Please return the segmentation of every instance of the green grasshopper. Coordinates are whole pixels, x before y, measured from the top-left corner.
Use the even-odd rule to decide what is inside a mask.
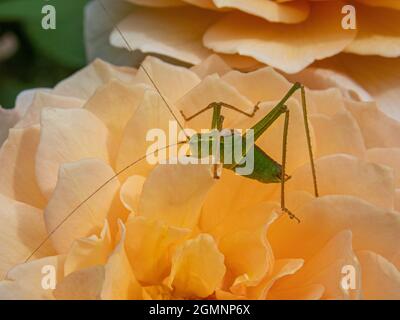
[[[280,116],[285,115],[282,149],[282,165],[275,161],[256,145],[246,147],[242,154],[242,159],[228,163],[223,164],[223,168],[234,171],[238,167],[242,165],[242,161],[245,157],[250,148],[254,148],[254,168],[253,173],[244,177],[255,180],[265,184],[276,183],[281,183],[281,209],[283,213],[287,213],[290,218],[301,222],[286,206],[285,201],[285,182],[290,178],[286,173],[287,138],[288,136],[290,109],[285,104],[294,93],[299,90],[301,91],[303,115],[313,179],[315,197],[318,197],[318,191],[316,173],[313,156],[307,113],[305,87],[299,83],[295,83],[281,100],[270,112],[251,128],[254,133],[254,141],[255,143]],[[24,262],[28,262],[66,221],[73,215],[96,194],[111,182],[123,173],[138,163],[144,160],[150,155],[173,146],[185,143],[189,143],[191,152],[195,156],[202,157],[198,153],[201,144],[205,141],[211,145],[214,143],[213,138],[214,135],[200,133],[187,138],[187,140],[161,148],[151,153],[137,159],[106,181],[89,195],[70,212],[64,218],[46,237]],[[230,109],[249,117],[253,117],[259,109],[257,103],[252,113],[247,113],[236,107],[223,102],[213,102],[192,116],[186,117],[181,110],[182,115],[186,121],[190,120],[209,110],[213,109],[213,115],[211,123],[211,129],[220,133],[222,132],[224,118],[221,112],[223,108]],[[164,103],[183,131],[184,127],[179,122],[172,109],[156,84],[142,63],[141,67],[164,102]],[[128,51],[133,52],[128,42],[120,30],[114,24],[127,46]],[[238,139],[246,140],[246,133],[242,136],[236,134],[231,130],[233,140]],[[220,145],[220,150],[224,150],[224,144],[228,140],[225,136],[224,139],[217,141]],[[218,164],[214,164],[214,178],[219,179],[217,172]],[[101,0],[98,0],[107,14],[109,13]]]

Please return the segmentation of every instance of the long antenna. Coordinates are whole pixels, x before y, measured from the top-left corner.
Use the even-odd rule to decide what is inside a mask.
[[[172,110],[171,106],[169,104],[154,81],[145,67],[144,64],[141,64],[140,68],[142,68],[148,78],[164,102],[168,109],[171,114],[174,118],[185,135],[188,140],[189,138],[184,129],[184,127],[180,122]],[[107,9],[102,0],[98,0],[105,12],[108,16],[111,22],[114,27],[118,32],[126,45],[126,49],[131,53],[135,52],[134,51],[130,45],[126,38],[118,26],[115,22],[112,16],[108,10]]]

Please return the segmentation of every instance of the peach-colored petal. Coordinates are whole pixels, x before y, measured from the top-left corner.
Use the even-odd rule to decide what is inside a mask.
[[[295,224],[287,219],[280,219],[271,226],[268,233],[268,238],[277,258],[292,257],[300,257],[307,260],[321,250],[323,246],[339,232],[347,229],[353,232],[353,247],[355,251],[362,250],[371,250],[391,261],[400,254],[398,243],[400,235],[400,217],[398,213],[384,208],[377,207],[363,200],[348,195],[344,196],[333,195],[316,198],[294,212],[301,220],[301,224]],[[400,267],[400,260],[396,262],[396,266]],[[298,245],[301,238],[301,246]]]
[[[340,153],[350,154],[360,158],[364,157],[366,150],[362,134],[356,121],[348,111],[343,111],[330,117],[322,114],[315,114],[310,117],[310,119],[314,129],[316,142],[315,153],[316,158],[331,154]]]
[[[142,84],[133,86],[119,81],[113,80],[96,90],[95,94],[89,99],[85,105],[85,109],[89,110],[101,120],[108,129],[109,133],[108,146],[113,161],[119,147],[125,127],[131,117],[134,113],[141,102],[144,94],[147,87]]]
[[[400,56],[400,40],[399,36],[400,32],[400,26],[398,22],[400,18],[400,11],[377,7],[372,9],[368,7],[360,5],[356,7],[357,17],[357,27],[358,31],[356,39],[346,47],[345,52],[347,52],[362,55],[379,55],[385,57],[392,58]]]
[[[218,8],[234,8],[249,14],[260,17],[271,22],[282,23],[299,23],[307,19],[310,12],[310,6],[308,2],[303,0],[294,2],[279,3],[279,2],[268,0],[212,0]]]
[[[126,82],[131,82],[133,79],[136,72],[135,69],[124,67],[120,67],[112,65],[99,59],[97,59],[89,65],[68,78],[60,82],[54,89],[53,93],[56,94],[79,98],[86,100],[94,93],[97,88],[113,79],[120,80]]]
[[[100,265],[87,268],[71,273],[67,276],[59,283],[54,291],[54,297],[58,300],[99,300],[105,277],[105,271],[104,266]]]
[[[231,70],[231,68],[219,55],[213,54],[212,54],[200,63],[192,67],[191,70],[197,74],[201,79],[203,79],[208,76],[213,74],[216,73],[220,76],[222,76]]]
[[[359,126],[363,135],[364,141],[367,148],[380,148],[384,147],[389,148],[396,148],[400,147],[400,141],[398,137],[400,134],[400,122],[393,119],[380,110],[376,104],[372,102],[361,102],[347,101],[346,106],[358,123]]]
[[[202,41],[202,36],[209,26],[214,23],[218,15],[215,11],[201,9],[190,6],[179,8],[154,10],[146,8],[138,8],[126,18],[118,24],[118,28],[123,34],[131,50],[138,50],[168,56],[188,63],[195,64],[199,63],[209,55],[210,51],[203,46]],[[110,40],[112,45],[122,48],[126,48],[127,44],[121,36],[118,30],[114,30]]]
[[[341,154],[335,154],[318,159],[315,164],[316,168],[318,185],[320,195],[338,194],[347,195],[353,195],[378,206],[392,209],[394,204],[394,193],[395,185],[394,176],[392,170],[386,167],[361,160],[349,155]],[[311,169],[309,165],[305,165],[294,172],[292,178],[288,183],[288,190],[304,190],[313,193],[313,187]]]
[[[17,95],[14,109],[18,112],[20,116],[23,116],[28,109],[31,105],[37,93],[51,93],[52,89],[42,88],[34,88],[36,89],[31,89],[25,90],[20,93]]]
[[[53,293],[55,292],[50,288],[48,289],[42,285],[44,283],[46,275],[51,276],[55,275],[55,284],[59,283],[63,278],[63,270],[64,256],[51,256],[18,265],[8,272],[6,280],[0,282],[0,300],[53,300],[54,298]],[[48,266],[53,267],[55,272],[50,274]]]
[[[338,113],[346,111],[344,100],[342,95],[338,88],[330,88],[323,90],[306,90],[307,106],[310,114],[318,113],[330,116],[334,116]]]
[[[274,265],[274,259],[271,247],[266,238],[267,230],[269,226],[278,217],[272,210],[277,206],[273,203],[263,203],[241,211],[231,212],[219,226],[213,231],[213,235],[219,242],[219,247],[225,258],[225,263],[234,281],[233,286],[238,287],[242,287],[253,286],[259,283],[266,275],[271,273]]]
[[[350,77],[366,90],[373,98],[384,112],[395,119],[400,120],[400,109],[397,102],[400,100],[400,95],[398,75],[400,68],[400,58],[385,58],[377,56],[363,56],[343,53],[331,58],[318,62],[316,66],[335,70]]]
[[[23,128],[39,124],[42,110],[46,108],[66,108],[64,109],[73,108],[79,108],[83,106],[84,100],[78,98],[58,95],[49,92],[45,92],[39,91],[35,95],[33,100],[29,108],[25,113],[22,119],[17,123],[16,128]]]
[[[361,277],[360,266],[352,248],[352,233],[349,231],[343,231],[334,236],[319,252],[305,262],[304,266],[294,275],[281,280],[275,284],[274,289],[278,291],[282,290],[305,286],[320,284],[325,288],[322,299],[356,299],[360,297],[361,287]],[[355,283],[356,287],[353,289],[342,288],[342,281],[343,276],[342,268],[349,265],[354,267],[356,279]]]
[[[9,110],[7,109],[3,109],[0,105],[0,148],[4,142],[8,137],[9,133],[9,129],[13,127],[19,121],[20,117],[19,113],[14,109]]]
[[[200,83],[200,78],[192,71],[186,68],[169,64],[157,58],[148,55],[143,62],[140,69],[139,69],[135,78],[135,83],[142,84],[146,84],[158,92],[159,90],[162,96],[170,103],[173,103],[184,95]]]
[[[176,107],[188,118],[192,116],[202,109],[203,109],[213,102],[223,102],[234,106],[246,112],[251,113],[253,112],[254,106],[246,97],[242,95],[233,87],[224,81],[220,79],[218,75],[214,74],[214,75],[206,77],[200,84],[176,102]],[[212,110],[209,110],[187,122],[187,127],[198,131],[202,129],[211,129]],[[229,128],[237,119],[243,118],[243,115],[235,111],[224,108],[222,112],[224,116],[224,126]]]
[[[217,52],[232,54],[237,53],[254,58],[259,61],[277,68],[289,73],[294,73],[298,72],[313,62],[339,53],[353,40],[356,34],[356,30],[344,30],[341,25],[341,9],[344,3],[340,1],[313,3],[310,16],[305,22],[291,25],[273,23],[248,15],[237,13],[230,14],[208,29],[203,39],[205,46]],[[240,27],[237,26],[240,20]]]
[[[86,158],[97,158],[105,160],[108,164],[109,157],[107,147],[107,143],[109,135],[107,129],[101,121],[89,111],[81,109],[46,109],[42,112],[41,127],[41,135],[36,158],[36,173],[39,186],[43,194],[48,198],[55,188],[59,168],[63,163],[75,161]]]
[[[168,284],[174,291],[175,295],[188,298],[197,296],[204,298],[210,295],[221,285],[226,269],[224,263],[224,256],[220,253],[214,240],[209,234],[200,234],[197,238],[187,241],[177,248],[172,260],[172,268],[171,273],[168,278]]]
[[[139,214],[165,223],[166,225],[191,229],[197,225],[202,207],[207,194],[214,182],[211,173],[211,165],[191,164],[179,164],[174,164],[158,165],[151,173],[144,184],[139,206]]]
[[[103,265],[107,262],[108,257],[112,250],[112,240],[107,220],[99,237],[95,235],[86,238],[82,238],[75,241],[73,243],[70,250],[67,255],[64,267],[64,274],[67,276],[76,271],[92,267],[98,265]]]
[[[15,201],[0,194],[0,279],[3,279],[4,275],[15,265],[23,262],[33,252],[46,236],[45,225],[41,211],[28,205],[21,203]],[[36,252],[33,258],[38,258],[51,255],[55,252],[50,245],[45,245],[42,249]]]
[[[143,298],[143,291],[136,279],[134,275],[127,256],[125,248],[126,235],[126,231],[125,227],[121,221],[119,221],[119,229],[120,239],[114,251],[109,258],[105,267],[105,280],[101,295],[102,300],[135,300]]]
[[[100,160],[88,159],[62,165],[60,169],[57,185],[45,211],[45,219],[48,232],[56,230],[51,239],[56,249],[60,252],[66,253],[70,248],[74,240],[94,234],[99,234],[103,227],[105,219],[110,216],[112,211],[119,211],[120,207],[119,203],[118,194],[120,184],[117,179],[111,180],[102,190],[97,189],[114,176],[113,170],[107,165]],[[78,208],[80,204],[96,191],[99,191],[83,205]],[[116,213],[111,216],[115,217]]]
[[[136,214],[138,213],[140,197],[142,192],[143,186],[145,182],[145,177],[137,175],[133,175],[128,178],[124,183],[121,188],[120,195],[121,201],[127,210]]]
[[[311,89],[316,90],[322,90],[330,88],[338,88],[344,97],[351,99],[358,100],[369,101],[372,99],[369,93],[361,86],[348,76],[342,73],[332,70],[321,68],[309,67],[295,74],[285,74],[285,77],[292,82],[299,82]]]
[[[396,0],[378,0],[380,1],[374,0],[358,0],[356,1],[373,7],[384,7],[396,9],[400,10],[400,3]]]
[[[177,131],[180,130],[179,126],[174,117],[171,113],[158,93],[154,91],[150,90],[146,92],[142,101],[135,113],[126,125],[121,143],[120,149],[117,157],[116,166],[117,172],[129,167],[120,177],[123,181],[129,176],[135,174],[146,176],[155,165],[145,159],[131,167],[134,162],[150,154],[158,149],[164,148],[158,155],[157,159],[161,161],[166,160],[163,154],[168,155],[171,151],[175,157],[174,151],[178,146],[166,149],[165,147],[174,144],[176,145],[177,141],[174,141],[173,135],[165,137],[165,142],[161,137],[155,136],[148,136],[150,130],[154,129],[158,132],[163,132],[167,136],[171,127],[175,126]],[[183,119],[172,105],[172,110],[181,124],[183,123]],[[157,143],[154,150],[151,148]]]
[[[321,299],[323,295],[325,290],[323,286],[319,284],[315,284],[307,286],[292,288],[285,290],[276,290],[272,289],[268,294],[267,299],[270,300],[317,300]]]
[[[400,188],[400,148],[375,148],[373,149],[369,149],[366,154],[366,159],[369,161],[390,167],[394,170],[396,188]]]
[[[12,129],[8,139],[0,150],[0,192],[5,195],[20,202],[24,202],[38,208],[44,208],[46,201],[41,192],[36,181],[35,168],[35,157],[39,141],[40,131],[38,127],[32,127],[24,129]]]
[[[295,274],[304,265],[304,261],[301,259],[282,259],[275,261],[272,273],[268,274],[262,281],[260,284],[252,288],[247,288],[247,296],[248,296],[254,299],[265,299],[269,293],[271,289],[278,280],[287,276]]]
[[[360,261],[362,272],[362,276],[363,298],[370,300],[400,300],[400,271],[389,261],[380,255],[370,251],[361,251],[356,253]]]
[[[161,283],[164,278],[169,274],[171,266],[171,257],[176,246],[185,240],[191,231],[187,229],[169,227],[157,221],[152,221],[144,217],[140,217],[131,216],[126,223],[127,232],[126,237],[126,242],[125,246],[128,258],[130,262],[135,275],[138,280],[147,284],[154,284]]]

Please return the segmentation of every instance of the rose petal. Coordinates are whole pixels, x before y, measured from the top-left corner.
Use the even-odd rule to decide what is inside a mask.
[[[131,216],[128,220],[126,224],[127,231],[125,248],[130,262],[135,275],[138,280],[147,284],[156,284],[161,283],[164,278],[169,274],[171,266],[171,256],[176,246],[186,239],[191,230],[172,227],[169,227],[157,221],[152,221],[144,217],[140,217]]]
[[[112,45],[124,49],[127,45],[119,32],[123,33],[124,37],[129,44],[130,50],[139,50],[146,53],[150,52],[172,57],[185,62],[193,64],[198,64],[210,54],[209,50],[204,47],[202,43],[202,36],[209,26],[214,23],[218,15],[215,11],[200,9],[190,6],[180,8],[155,10],[146,8],[138,8],[126,18],[119,23],[117,27],[113,32],[110,39]]]
[[[109,135],[107,129],[99,119],[87,110],[79,109],[46,109],[42,112],[41,127],[41,134],[40,141],[36,157],[36,173],[40,189],[45,196],[49,198],[55,187],[59,168],[63,163],[75,161],[86,158],[98,158],[109,162],[109,157],[107,147],[107,143]]]
[[[214,240],[209,234],[200,234],[196,239],[188,240],[177,249],[172,260],[172,268],[171,273],[168,279],[168,285],[174,289],[174,294],[181,297],[200,297],[204,298],[210,295],[221,285],[226,269],[224,265],[224,256],[220,253]]]
[[[23,128],[39,124],[42,110],[46,108],[63,108],[67,109],[72,108],[79,108],[83,106],[84,100],[73,97],[62,96],[47,92],[42,92],[40,91],[36,93],[31,105],[24,115],[22,119],[17,123],[16,128]]]
[[[384,7],[396,9],[400,10],[400,3],[396,0],[382,0],[378,1],[374,0],[357,0],[358,2],[374,7]]]
[[[9,129],[13,127],[19,121],[20,117],[19,113],[14,109],[9,110],[7,109],[3,109],[0,105],[0,147],[1,147],[8,137],[9,133]]]
[[[323,286],[318,284],[314,284],[308,286],[292,288],[285,290],[274,290],[272,289],[269,293],[267,297],[268,300],[317,300],[321,299],[323,295],[325,290]]]
[[[112,250],[112,240],[107,220],[99,238],[95,235],[91,236],[91,237],[79,239],[73,242],[70,250],[67,255],[64,267],[64,272],[65,276],[77,271],[93,267],[97,265],[103,265],[107,262],[108,257]]]
[[[48,232],[58,231],[53,234],[51,239],[57,251],[66,253],[75,239],[86,237],[93,234],[98,234],[102,230],[105,219],[109,217],[114,226],[117,221],[112,221],[121,213],[121,205],[119,204],[118,193],[120,185],[117,179],[110,180],[114,175],[113,170],[107,165],[99,160],[90,159],[62,165],[60,169],[57,185],[45,211],[44,215]],[[110,182],[106,185],[103,184],[108,181]],[[89,199],[90,195],[94,195]],[[103,186],[101,190],[99,188]]]
[[[137,5],[143,6],[156,7],[167,7],[172,6],[172,7],[185,5],[184,4],[181,0],[154,0],[150,1],[146,0],[125,0],[127,1]]]
[[[63,270],[64,256],[51,256],[19,265],[9,271],[6,280],[0,282],[0,300],[53,300],[54,298],[52,289],[48,289],[42,285],[44,284],[47,276],[55,276],[55,284],[59,283],[63,278]],[[48,266],[53,267],[55,272],[48,273]]]
[[[371,251],[361,251],[357,253],[362,269],[362,282],[364,298],[368,300],[400,300],[400,273],[394,265],[383,257]]]
[[[120,81],[114,80],[96,90],[95,94],[89,99],[85,105],[85,109],[90,111],[100,119],[108,129],[109,135],[108,146],[113,160],[116,155],[123,136],[123,132],[128,122],[138,107],[142,100],[147,87],[143,84],[134,86],[126,84]]]
[[[120,195],[121,201],[124,205],[126,209],[127,209],[131,212],[138,213],[140,197],[142,192],[143,186],[146,180],[144,176],[133,175],[128,178],[124,183],[121,188]]]
[[[22,263],[38,246],[46,236],[45,225],[41,211],[35,208],[25,204],[17,202],[0,194],[0,277],[2,280],[6,272],[11,268],[17,264]],[[35,253],[33,258],[40,258],[44,256],[52,255],[54,251],[51,246],[47,244]]]
[[[99,300],[102,287],[104,282],[105,274],[104,266],[98,265],[89,268],[83,269],[72,273],[67,276],[59,283],[54,291],[54,295],[57,300]]]
[[[191,70],[194,72],[202,79],[206,78],[206,77],[215,73],[222,77],[224,74],[228,73],[231,69],[231,67],[219,56],[215,54],[212,54],[200,63],[192,67]]]
[[[360,266],[352,248],[352,233],[348,230],[339,233],[335,236],[318,252],[314,256],[307,260],[302,268],[292,276],[284,278],[274,285],[274,289],[278,291],[283,290],[289,290],[293,288],[318,284],[322,285],[325,289],[322,299],[356,299],[360,297],[361,287],[361,278]],[[344,275],[342,272],[344,266],[351,266],[355,268],[356,284],[356,289],[347,289],[342,287],[342,279]]]
[[[129,263],[125,249],[126,230],[125,227],[121,221],[119,221],[119,227],[120,239],[114,251],[109,258],[105,267],[105,280],[101,295],[102,300],[135,300],[143,298],[143,291],[135,278],[131,267]]]
[[[364,141],[367,148],[388,147],[386,148],[400,147],[400,141],[398,137],[400,134],[400,122],[399,122],[388,116],[378,108],[376,104],[371,102],[370,103],[362,102],[347,101],[346,106],[358,123],[364,138]]]
[[[344,111],[330,117],[320,114],[315,114],[310,117],[310,119],[314,129],[316,142],[316,158],[337,153],[343,153],[353,155],[363,159],[366,151],[362,134],[357,122],[349,112]]]
[[[363,161],[349,155],[339,154],[335,154],[318,159],[315,164],[316,168],[319,193],[321,196],[332,194],[353,195],[365,200],[375,205],[384,207],[389,209],[393,209],[394,195],[394,178],[392,170],[386,167]],[[310,165],[305,165],[294,172],[292,178],[288,183],[288,190],[304,190],[313,193],[313,185]]]
[[[170,226],[192,229],[197,225],[202,207],[207,194],[214,182],[211,173],[211,165],[191,164],[178,164],[158,165],[151,173],[144,184],[139,206],[139,214],[155,220],[161,221]]]
[[[343,230],[351,230],[353,235],[353,247],[355,251],[362,250],[371,250],[391,261],[400,253],[398,245],[400,234],[400,217],[398,213],[382,208],[377,207],[360,199],[348,195],[344,196],[326,196],[318,198],[306,204],[294,213],[301,219],[301,224],[296,224],[288,219],[280,219],[271,226],[268,234],[268,238],[274,250],[275,257],[279,258],[290,257],[300,257],[307,260],[318,252],[334,235]],[[400,259],[395,266],[400,267]],[[297,245],[301,238],[301,246]]]
[[[362,55],[379,55],[385,57],[392,58],[400,56],[400,41],[399,37],[400,29],[398,22],[400,18],[400,12],[398,11],[385,8],[380,8],[376,7],[372,9],[366,6],[358,5],[356,6],[357,20],[357,26],[358,32],[356,38],[346,47],[345,52],[347,52]]]
[[[366,154],[366,159],[371,162],[391,167],[394,171],[396,186],[396,188],[400,188],[400,149],[396,148],[376,148],[372,149],[369,149]]]
[[[11,129],[9,138],[0,150],[0,177],[1,181],[0,188],[1,193],[11,198],[25,203],[38,208],[44,208],[46,201],[41,192],[36,181],[35,166],[35,157],[39,141],[40,131],[38,127],[32,127],[24,129]]]
[[[232,8],[240,10],[251,15],[260,17],[271,22],[282,23],[299,23],[307,19],[310,12],[310,4],[306,1],[301,1],[281,3],[273,1],[267,0],[212,0],[218,8]]]
[[[68,78],[60,82],[54,89],[53,93],[60,95],[66,95],[64,96],[74,97],[86,100],[93,94],[98,87],[113,79],[120,80],[126,82],[131,82],[133,79],[136,72],[134,69],[126,67],[120,67],[109,64],[99,59],[97,59],[89,65]]]
[[[277,68],[289,73],[294,73],[298,72],[313,62],[339,53],[353,40],[356,34],[357,30],[344,30],[341,25],[341,9],[344,4],[340,1],[323,2],[313,3],[309,18],[303,23],[290,25],[273,23],[248,15],[237,13],[230,14],[223,18],[214,25],[208,29],[203,39],[205,46],[217,52],[232,54],[237,53],[254,58],[259,61]],[[237,25],[240,20],[240,29]],[[315,47],[318,42],[318,48]]]

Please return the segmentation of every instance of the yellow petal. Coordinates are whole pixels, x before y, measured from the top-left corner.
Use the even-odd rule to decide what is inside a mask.
[[[277,258],[292,257],[300,257],[307,260],[321,250],[324,245],[338,233],[344,230],[350,230],[353,235],[353,247],[355,251],[362,250],[371,250],[391,261],[400,256],[398,243],[400,236],[400,218],[398,213],[387,209],[377,207],[360,199],[350,196],[324,196],[309,202],[294,213],[301,219],[301,224],[296,224],[288,219],[280,219],[271,226],[268,234],[268,238]],[[395,262],[398,268],[400,265],[400,259]],[[301,246],[297,245],[301,238]]]
[[[396,0],[380,0],[378,1],[374,0],[357,0],[358,2],[374,7],[384,7],[396,9],[400,10],[400,3]]]
[[[162,151],[154,155],[160,161],[166,160],[163,154],[168,155],[171,149],[174,157],[178,155],[173,151],[177,149],[176,143],[179,141],[174,140],[174,135],[166,136],[165,140],[157,135],[153,137],[149,135],[150,130],[156,130],[156,133],[162,132],[166,135],[170,132],[170,128],[176,127],[177,133],[180,129],[178,123],[165,104],[163,100],[157,92],[150,90],[145,93],[143,100],[135,113],[129,121],[125,128],[116,163],[116,167],[118,172],[125,169],[119,179],[124,180],[133,174],[146,176],[155,165],[149,161],[146,156],[152,156],[154,151],[151,147],[156,145],[156,149],[162,149]],[[173,111],[180,123],[184,123],[178,112],[172,107]],[[175,148],[168,149],[164,147],[174,144]],[[135,161],[143,160],[132,166]]]
[[[400,272],[392,263],[380,255],[370,251],[362,251],[357,253],[362,269],[362,285],[364,298],[370,300],[400,300]]]
[[[343,53],[331,58],[319,62],[315,65],[325,68],[332,69],[348,76],[365,89],[377,102],[382,111],[395,119],[400,120],[400,112],[398,107],[398,103],[400,95],[398,75],[400,68],[400,58],[387,58],[376,56],[363,56]]]
[[[361,287],[361,270],[357,259],[352,248],[352,233],[348,230],[339,233],[335,236],[318,252],[312,257],[306,261],[303,267],[294,275],[281,280],[275,285],[274,289],[278,291],[318,284],[324,287],[323,299],[356,299],[360,297]],[[354,289],[347,289],[342,286],[342,280],[344,276],[342,269],[346,266],[352,266],[355,271],[356,280]]]
[[[371,102],[370,103],[362,102],[347,101],[346,106],[358,123],[364,138],[364,141],[367,148],[371,148],[388,147],[386,148],[400,147],[400,141],[398,137],[400,134],[400,122],[390,117],[380,110],[375,103]]]
[[[43,286],[43,283],[47,285],[46,276],[55,276],[55,283],[56,285],[63,280],[63,270],[64,256],[51,256],[19,265],[9,271],[6,280],[0,282],[0,300],[54,300],[53,289]],[[49,272],[49,267],[52,267],[54,271]]]
[[[144,93],[147,88],[145,85],[135,85],[137,86],[128,85],[120,81],[114,80],[96,90],[95,94],[89,99],[85,105],[85,109],[90,111],[99,118],[108,129],[109,133],[108,146],[113,161],[117,152],[123,136],[123,132],[127,123],[136,110],[143,98]]]
[[[319,114],[312,115],[310,119],[314,129],[316,142],[315,154],[316,158],[337,153],[343,153],[353,155],[360,158],[364,157],[366,150],[362,134],[356,121],[348,111],[344,111],[330,117],[325,115]]]
[[[333,194],[352,195],[358,197],[378,206],[393,209],[394,197],[394,189],[395,189],[393,172],[389,168],[361,160],[349,155],[339,154],[335,154],[318,159],[315,164],[317,173],[317,179],[320,196]],[[292,178],[288,183],[288,190],[304,190],[313,193],[313,188],[312,177],[310,165],[305,165],[294,172]]]
[[[399,36],[400,32],[400,27],[398,21],[400,18],[400,11],[393,10],[385,8],[371,8],[366,6],[358,5],[356,8],[358,33],[356,38],[346,47],[345,51],[351,53],[362,55],[379,55],[385,57],[392,58],[400,56],[400,40]]]
[[[107,262],[108,257],[112,250],[112,240],[109,228],[108,223],[106,222],[99,238],[95,235],[85,238],[79,239],[73,242],[71,248],[66,257],[64,268],[64,274],[67,276],[76,271],[92,267],[98,265],[103,265]]]
[[[175,255],[173,256],[171,273],[168,280],[168,284],[174,289],[174,295],[181,297],[199,297],[204,298],[212,294],[220,285],[224,276],[226,269],[224,265],[224,257],[219,251],[214,240],[210,235],[205,234],[201,234],[193,240],[188,240],[176,250]]]
[[[120,185],[117,179],[112,180],[100,190],[98,189],[107,181],[114,176],[113,170],[107,165],[100,160],[89,159],[63,165],[60,170],[58,183],[45,211],[45,219],[48,232],[56,230],[51,239],[54,245],[59,252],[66,253],[75,239],[86,237],[93,234],[99,234],[103,227],[105,219],[109,217],[115,219],[120,213],[121,205],[119,204],[118,193]],[[114,225],[117,221],[111,221]],[[89,200],[86,199],[93,195]]]
[[[38,246],[47,235],[42,213],[41,211],[28,205],[21,203],[15,201],[0,194],[0,278],[2,279],[8,270],[17,264],[22,263]],[[33,258],[38,258],[51,255],[55,252],[49,244],[42,246],[42,249],[36,252]]]
[[[92,267],[80,270],[72,273],[67,276],[59,283],[54,291],[54,297],[58,300],[99,300],[102,288],[104,282],[105,274],[104,266],[97,265]]]
[[[172,6],[170,7],[181,6],[185,4],[180,0],[154,0],[150,1],[146,0],[125,0],[127,1],[137,5],[153,7],[167,7]]]
[[[9,138],[2,147],[0,151],[0,192],[9,197],[18,201],[23,202],[38,208],[44,208],[46,201],[37,185],[35,170],[35,158],[40,136],[40,131],[38,127],[33,127],[24,129],[11,129]]]
[[[200,63],[192,67],[191,70],[197,74],[201,79],[203,79],[208,76],[213,74],[216,73],[220,76],[222,76],[231,70],[231,68],[219,55],[213,54],[212,54]]]
[[[8,137],[9,133],[9,129],[13,127],[19,121],[20,117],[19,113],[14,109],[10,110],[4,109],[0,106],[0,148],[4,142]]]
[[[135,275],[138,280],[147,284],[156,284],[161,283],[164,278],[169,274],[171,266],[171,257],[176,246],[185,240],[191,230],[172,227],[169,227],[157,221],[152,221],[144,217],[140,217],[131,216],[128,220],[126,224],[127,231],[125,248],[130,262]]]
[[[55,108],[53,107],[69,109],[70,108],[79,108],[83,106],[84,100],[73,97],[62,96],[47,92],[43,92],[39,91],[35,95],[31,105],[24,115],[22,119],[17,123],[16,128],[23,128],[28,127],[39,124],[40,122],[41,111],[46,108]]]
[[[98,158],[104,160],[108,163],[109,157],[107,148],[108,134],[108,130],[99,119],[87,110],[79,109],[46,109],[42,112],[41,127],[41,134],[40,141],[36,157],[36,172],[39,186],[44,195],[49,198],[55,187],[59,168],[63,163],[75,161],[86,158]]]
[[[53,92],[54,94],[63,95],[71,97],[75,97],[86,100],[94,93],[97,88],[113,79],[117,79],[126,82],[132,82],[136,72],[134,69],[126,67],[121,67],[112,65],[99,59],[97,59],[84,68],[68,78],[62,81],[55,87]]]
[[[131,212],[138,213],[140,197],[142,192],[143,186],[145,182],[145,177],[137,175],[133,175],[128,178],[124,183],[121,188],[120,194],[121,202],[124,204],[125,208]]]
[[[240,10],[251,15],[260,17],[271,22],[282,23],[299,23],[307,19],[310,12],[310,4],[306,1],[301,1],[281,3],[269,0],[212,0],[218,8],[232,8]]]
[[[101,298],[104,300],[135,300],[143,298],[143,292],[134,275],[125,251],[126,231],[125,227],[121,221],[119,221],[119,227],[120,239],[114,251],[109,258],[105,267],[105,282],[101,294]]]
[[[200,83],[200,79],[194,72],[183,67],[173,65],[151,56],[147,56],[145,60],[142,63],[135,78],[135,83],[143,84],[144,83],[157,91],[159,90],[164,98],[173,103],[184,95]]]
[[[111,44],[117,47],[124,48],[128,47],[118,31],[122,32],[131,50],[139,50],[146,53],[155,53],[193,64],[201,63],[211,52],[202,45],[202,36],[207,29],[215,20],[219,15],[213,11],[208,11],[190,6],[185,7],[169,9],[161,9],[157,10],[145,8],[137,8],[126,18],[118,24],[118,30],[113,31],[111,35]]]
[[[139,214],[149,218],[163,222],[169,226],[193,229],[197,225],[202,207],[207,194],[214,182],[211,173],[211,165],[191,164],[178,164],[158,165],[151,173],[144,184],[139,206]]]
[[[396,188],[400,188],[400,149],[396,148],[376,148],[372,149],[369,149],[366,154],[366,158],[368,161],[383,165],[390,167],[394,170]]]
[[[322,285],[316,284],[298,288],[292,288],[285,290],[274,290],[272,289],[269,293],[267,297],[268,300],[318,300],[322,298],[325,289]]]
[[[357,30],[344,30],[341,25],[341,9],[344,3],[340,1],[330,2],[323,2],[313,3],[309,18],[304,22],[292,25],[273,23],[248,15],[237,13],[229,14],[207,30],[203,40],[205,46],[217,52],[232,54],[237,53],[254,58],[259,61],[277,68],[289,73],[294,73],[298,72],[317,60],[332,56],[342,51],[354,38]]]

